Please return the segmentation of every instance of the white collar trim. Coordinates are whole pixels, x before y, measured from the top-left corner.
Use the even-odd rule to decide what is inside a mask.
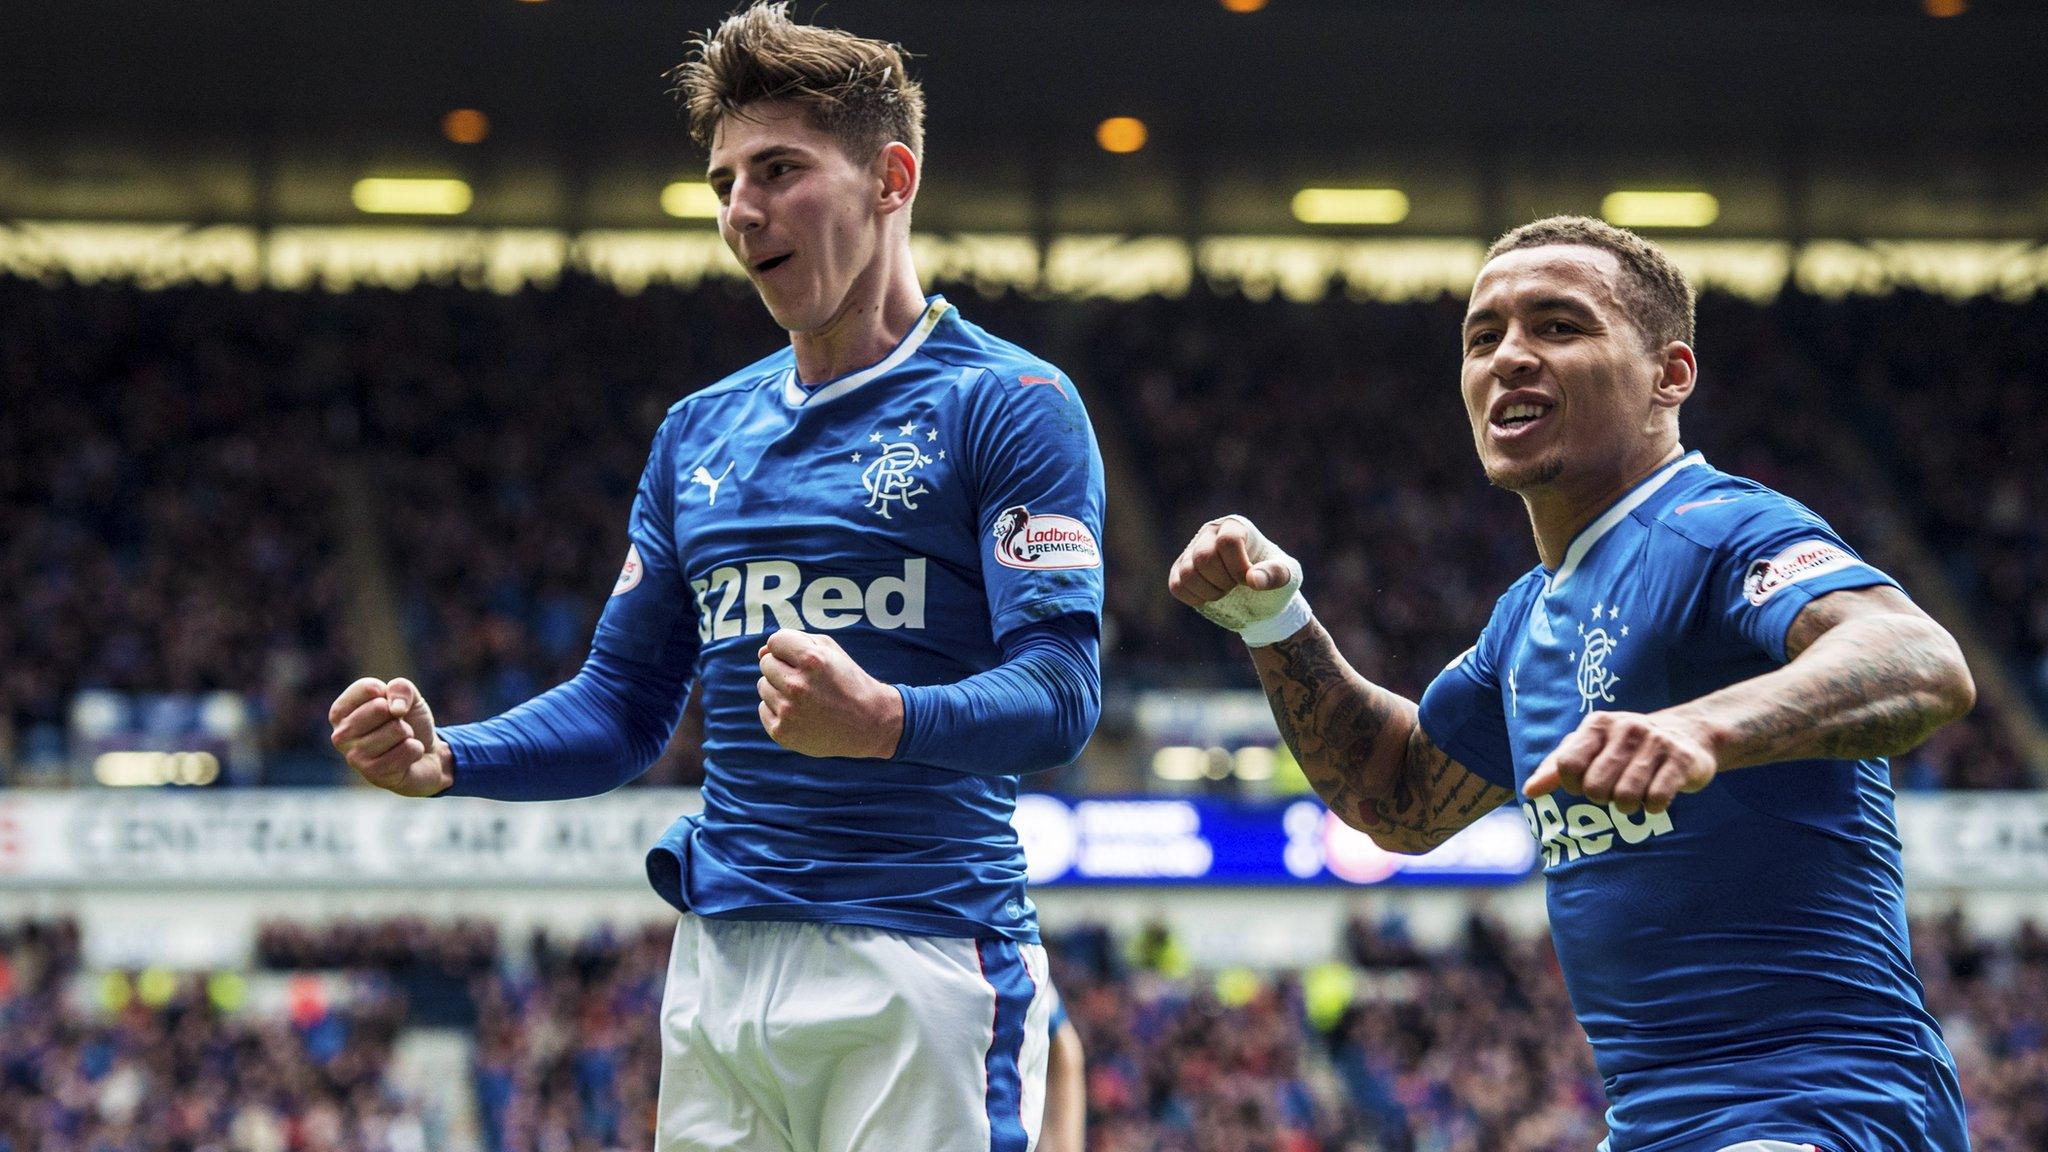
[[[788,405],[799,408],[826,402],[849,392],[897,367],[916,352],[952,306],[940,295],[933,298],[919,321],[887,357],[875,364],[812,390],[806,390],[799,381],[795,367],[788,370],[783,381],[783,396]]]
[[[1553,591],[1564,585],[1593,546],[1683,469],[1704,463],[1702,455],[1695,450],[1665,467],[1616,503],[1579,533],[1569,546],[1562,562],[1548,582],[1548,590]]]

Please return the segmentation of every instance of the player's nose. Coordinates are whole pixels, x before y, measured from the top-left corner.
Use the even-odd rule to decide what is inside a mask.
[[[1504,380],[1524,376],[1535,371],[1541,364],[1533,346],[1519,325],[1511,325],[1488,358],[1490,370],[1495,377]]]
[[[726,210],[726,226],[733,231],[744,234],[754,232],[765,226],[766,218],[759,197],[744,180],[735,184],[729,195],[729,200]]]

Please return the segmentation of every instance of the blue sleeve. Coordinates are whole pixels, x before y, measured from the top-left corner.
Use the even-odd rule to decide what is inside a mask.
[[[1049,366],[986,371],[968,404],[969,424],[964,445],[974,489],[978,533],[985,543],[981,569],[994,636],[999,639],[1022,625],[1064,614],[1100,615],[1103,598],[1101,546],[1104,505],[1103,467],[1087,412],[1071,381]]]
[[[1496,785],[1513,791],[1516,787],[1514,763],[1507,725],[1507,714],[1494,651],[1495,625],[1491,620],[1476,644],[1447,666],[1425,690],[1418,709],[1418,722],[1431,741],[1465,769]],[[1520,611],[1521,598],[1509,595],[1495,608],[1495,621],[1503,610]]]
[[[1809,602],[1829,592],[1880,585],[1898,586],[1895,580],[1861,559],[1823,519],[1791,499],[1766,491],[1715,510],[1720,519],[1685,526],[1688,538],[1713,549],[1712,571],[1705,591],[1707,619],[1780,663],[1786,660],[1785,639],[1793,621]]]
[[[658,434],[632,508],[627,558],[597,627],[590,655],[575,678],[490,720],[442,730],[455,758],[454,785],[445,793],[508,800],[553,800],[602,794],[639,775],[656,759],[673,732],[685,703],[700,641],[694,618],[693,597],[674,549],[674,433],[681,416],[672,414]]]
[[[894,759],[979,775],[1000,776],[1025,774],[1061,766],[1077,758],[1092,732],[1100,713],[1099,641],[1097,620],[1091,615],[1069,614],[1019,627],[1003,637],[1003,664],[955,683],[923,686],[897,685],[904,704],[903,733]]]

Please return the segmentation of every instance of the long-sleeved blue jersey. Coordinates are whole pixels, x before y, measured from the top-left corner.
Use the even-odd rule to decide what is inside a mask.
[[[841,922],[927,935],[1037,937],[1021,849],[1011,824],[1017,773],[1059,766],[1076,756],[1100,709],[1096,642],[1102,598],[1103,466],[1075,386],[1053,366],[971,325],[936,296],[914,328],[881,363],[810,389],[801,385],[787,349],[677,403],[659,431],[633,507],[628,558],[597,629],[590,660],[576,679],[491,721],[444,730],[457,764],[454,793],[523,799],[590,794],[618,785],[651,763],[672,730],[693,677],[700,679],[705,716],[704,813],[680,820],[648,858],[652,882],[676,907],[711,917]],[[906,732],[892,760],[811,758],[775,745],[758,719],[758,647],[780,627],[830,634],[865,671],[903,691]]]

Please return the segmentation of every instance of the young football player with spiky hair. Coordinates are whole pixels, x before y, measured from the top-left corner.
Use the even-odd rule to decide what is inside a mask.
[[[705,711],[703,814],[680,819],[648,859],[652,882],[681,912],[665,997],[657,1148],[757,1152],[1027,1152],[1042,1118],[1049,1010],[1045,961],[1011,816],[1019,774],[1060,766],[1077,756],[1098,716],[1103,470],[1080,394],[1057,368],[969,323],[944,298],[924,295],[910,257],[910,215],[922,173],[923,96],[893,45],[792,21],[784,3],[758,3],[704,34],[675,77],[720,202],[720,231],[791,345],[674,405],[657,435],[630,517],[631,547],[584,667],[574,679],[492,720],[436,731],[426,700],[410,681],[357,681],[333,705],[334,743],[369,781],[398,793],[540,800],[604,793],[641,772],[666,742],[694,679]]]

